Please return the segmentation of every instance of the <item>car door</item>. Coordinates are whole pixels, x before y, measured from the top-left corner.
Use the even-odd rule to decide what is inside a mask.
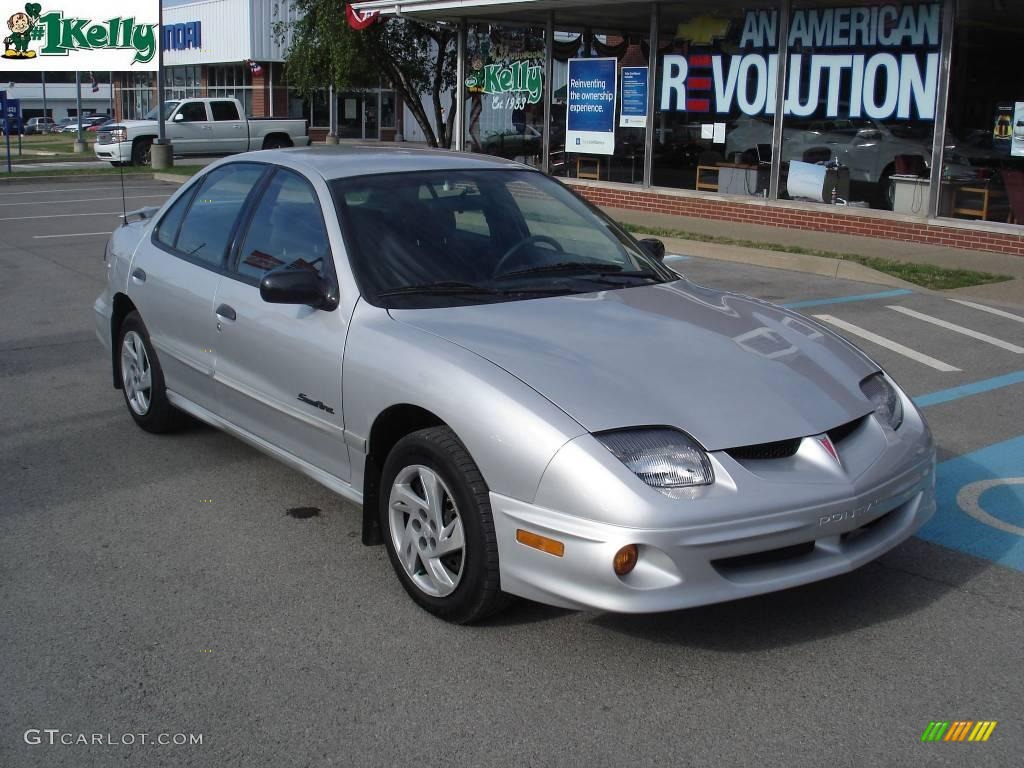
[[[210,109],[213,122],[213,140],[215,145],[214,152],[227,154],[242,152],[249,150],[248,126],[246,119],[240,114],[237,102],[230,100],[211,100]]]
[[[226,262],[231,235],[248,196],[265,171],[267,166],[249,163],[223,166],[208,173],[177,198],[157,222],[151,237],[143,241],[134,257],[129,278],[128,293],[141,315],[160,360],[168,389],[210,410],[215,410],[216,398],[212,379],[216,357],[216,320],[214,299]]]
[[[183,154],[195,154],[212,153],[216,151],[214,139],[213,126],[208,114],[206,102],[201,101],[187,101],[181,103],[172,116],[167,129],[173,144],[177,150]]]
[[[339,310],[327,311],[304,305],[269,304],[260,298],[259,280],[270,271],[281,268],[314,270],[334,285],[338,285],[322,205],[331,203],[328,195],[322,202],[312,184],[298,173],[278,167],[266,184],[260,200],[252,206],[247,227],[237,239],[230,271],[218,287],[216,303],[222,313],[218,325],[216,378],[222,411],[229,420],[268,443],[347,483],[350,471],[342,408],[342,363],[349,318]]]

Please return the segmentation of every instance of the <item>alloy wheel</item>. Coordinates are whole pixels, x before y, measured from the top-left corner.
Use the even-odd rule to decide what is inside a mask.
[[[397,473],[391,489],[388,506],[389,530],[395,550],[405,572],[418,589],[431,597],[444,597],[454,592],[461,580],[465,565],[465,538],[462,520],[450,489],[435,471],[423,465],[409,465]]]
[[[134,331],[128,331],[122,340],[121,357],[121,374],[125,395],[130,407],[139,416],[146,416],[150,409],[152,393],[152,371],[144,343],[140,335]]]

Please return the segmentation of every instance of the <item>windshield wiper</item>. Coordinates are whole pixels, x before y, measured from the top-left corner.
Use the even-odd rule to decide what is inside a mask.
[[[465,282],[455,281],[440,281],[432,283],[397,287],[384,290],[377,293],[379,297],[416,294],[421,295],[447,295],[468,294],[503,295],[503,291]]]
[[[623,268],[617,265],[594,261],[580,261],[570,262],[566,261],[553,264],[541,265],[520,269],[503,273],[493,279],[502,280],[526,275],[545,274],[555,274],[565,272],[574,272],[591,273],[601,275],[621,272]]]

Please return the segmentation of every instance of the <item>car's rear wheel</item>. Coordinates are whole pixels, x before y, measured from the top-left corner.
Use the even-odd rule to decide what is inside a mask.
[[[123,395],[131,415],[137,425],[148,432],[159,433],[171,431],[180,425],[183,415],[172,406],[167,397],[163,373],[144,324],[137,312],[131,312],[125,318],[121,325],[118,337],[118,363]]]
[[[475,463],[452,430],[443,426],[420,430],[405,437],[397,443],[386,460],[382,478],[379,515],[388,554],[396,573],[409,595],[422,607],[440,618],[457,623],[478,621],[501,609],[507,600],[500,588],[497,545],[487,487]]]
[[[288,148],[288,147],[292,146],[291,142],[283,137],[278,135],[272,135],[264,138],[263,149],[267,150]]]

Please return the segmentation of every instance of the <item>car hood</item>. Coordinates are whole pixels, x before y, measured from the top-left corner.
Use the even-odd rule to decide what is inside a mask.
[[[794,313],[753,298],[711,290],[682,279],[671,283],[578,295],[453,308],[390,310],[395,319],[448,340],[489,360],[538,391],[591,432],[635,426],[670,425],[686,431],[710,451],[819,434],[871,412],[872,407],[858,387],[861,380],[879,369],[864,355],[832,333]]]
[[[99,130],[108,130],[118,128],[125,128],[129,129],[136,128],[151,128],[157,125],[156,121],[144,120],[124,120],[104,126]]]

